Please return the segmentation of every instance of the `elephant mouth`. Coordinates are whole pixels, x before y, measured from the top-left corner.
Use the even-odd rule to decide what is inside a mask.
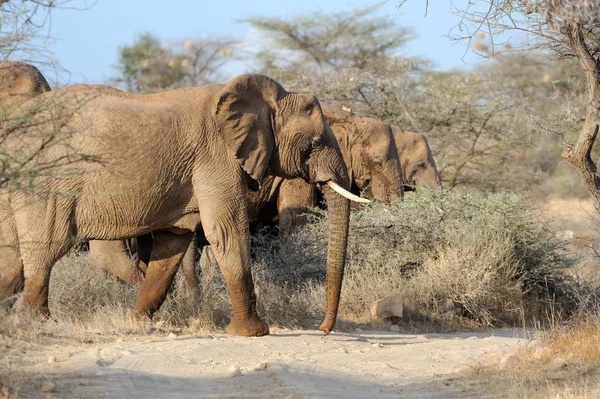
[[[355,179],[355,184],[359,191],[364,192],[368,192],[371,183],[370,179]]]
[[[412,183],[405,183],[403,184],[404,192],[415,191],[416,191],[416,188],[414,182]]]

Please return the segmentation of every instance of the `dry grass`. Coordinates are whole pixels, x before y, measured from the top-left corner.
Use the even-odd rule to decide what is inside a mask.
[[[535,320],[538,327],[549,325],[577,310],[592,309],[600,303],[600,290],[569,277],[562,271],[573,262],[560,253],[560,246],[520,196],[501,194],[488,197],[451,191],[436,194],[424,192],[389,206],[373,205],[353,213],[338,330],[361,328],[386,328],[383,321],[371,321],[369,309],[372,302],[383,297],[398,294],[404,297],[408,312],[404,320],[394,320],[403,331],[438,331],[526,324]],[[53,318],[46,322],[22,319],[10,313],[0,313],[0,329],[12,336],[23,336],[24,332],[57,334],[61,331],[80,331],[83,335],[192,333],[216,331],[225,327],[231,313],[228,294],[220,273],[215,266],[202,269],[202,296],[196,301],[187,290],[183,276],[178,274],[168,297],[152,322],[135,322],[131,312],[137,291],[90,264],[85,254],[72,253],[57,264],[53,271],[50,286],[50,307]],[[258,296],[259,313],[270,325],[291,328],[316,328],[324,312],[325,292],[324,288],[327,220],[323,217],[290,236],[274,238],[270,232],[253,236],[253,270]]]
[[[461,383],[476,391],[485,386],[488,393],[494,397],[529,398],[600,398],[600,319],[598,314],[585,313],[574,317],[566,323],[556,326],[547,332],[537,332],[541,337],[513,354],[489,359],[485,364],[472,367],[460,377]]]
[[[224,286],[220,286],[218,281],[203,281],[204,288],[199,304],[195,302],[188,290],[182,275],[178,274],[167,298],[161,309],[151,322],[139,321],[134,318],[132,310],[138,287],[131,287],[89,263],[87,254],[72,253],[59,261],[53,270],[50,283],[49,305],[52,317],[46,321],[35,315],[19,314],[5,309],[0,311],[0,335],[8,336],[18,339],[33,339],[40,336],[67,337],[76,340],[100,340],[126,334],[149,335],[164,335],[172,332],[183,333],[214,332],[216,319],[223,324],[219,318],[229,313],[229,300]]]
[[[556,361],[556,359],[564,359],[567,363],[574,364],[596,365],[600,366],[600,320],[597,315],[585,314],[572,318],[569,323],[557,327],[546,334],[536,346],[522,349],[517,355],[529,364],[546,365]]]

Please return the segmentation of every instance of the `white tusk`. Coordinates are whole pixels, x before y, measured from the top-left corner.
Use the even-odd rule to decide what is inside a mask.
[[[342,196],[350,200],[360,203],[370,203],[371,201],[367,199],[357,196],[349,192],[336,183],[330,180],[326,182],[332,189]]]

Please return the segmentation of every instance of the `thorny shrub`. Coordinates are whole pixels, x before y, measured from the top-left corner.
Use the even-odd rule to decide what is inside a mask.
[[[459,325],[495,326],[521,324],[524,318],[540,320],[558,312],[566,316],[581,308],[591,309],[599,296],[563,273],[563,269],[573,265],[575,260],[560,253],[561,245],[545,227],[543,222],[522,196],[506,193],[484,196],[480,194],[446,190],[436,193],[423,190],[410,197],[387,206],[374,204],[352,213],[346,270],[342,294],[341,315],[344,320],[362,323],[369,321],[369,310],[371,302],[387,296],[399,294],[412,315],[423,320],[432,320],[447,325],[447,321],[458,321]],[[301,303],[299,292],[310,288],[312,301],[298,307],[305,312],[312,312],[316,317],[323,312],[323,295],[319,300],[317,292],[323,291],[326,235],[327,227],[324,218],[287,237],[264,241],[254,248],[256,256],[254,270],[259,282],[273,281],[272,285],[286,285],[295,303]],[[290,310],[290,304],[282,305],[277,301],[279,307]]]
[[[370,303],[384,297],[400,294],[407,310],[406,318],[397,321],[404,330],[445,330],[468,327],[519,325],[535,321],[539,325],[558,315],[564,317],[579,311],[594,310],[600,302],[600,288],[577,281],[562,271],[576,262],[559,251],[561,246],[522,196],[504,193],[487,196],[450,190],[436,192],[423,190],[390,205],[372,204],[352,213],[345,275],[344,279],[338,329],[382,326],[370,319]],[[253,272],[258,298],[259,313],[270,325],[294,328],[316,328],[324,312],[327,223],[325,212],[317,211],[314,222],[299,229],[291,235],[278,237],[271,231],[265,230],[253,236]],[[86,255],[74,253],[61,260],[53,270],[50,286],[50,308],[55,320],[82,325],[88,330],[134,331],[131,312],[137,291],[89,264]],[[202,291],[199,299],[189,293],[184,278],[178,273],[166,301],[154,318],[153,328],[194,332],[226,327],[231,310],[229,297],[217,265],[204,261],[199,269]]]

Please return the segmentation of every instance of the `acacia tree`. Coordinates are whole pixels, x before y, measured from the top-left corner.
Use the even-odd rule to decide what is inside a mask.
[[[329,15],[315,13],[286,20],[279,18],[254,18],[246,20],[268,39],[266,46],[259,54],[263,56],[259,68],[294,90],[312,92],[323,102],[349,109],[359,114],[379,118],[408,130],[426,134],[428,138],[445,186],[473,188],[488,191],[507,189],[521,189],[540,179],[544,172],[530,163],[530,158],[521,156],[514,148],[531,147],[531,129],[522,129],[524,124],[518,111],[523,104],[532,103],[531,98],[526,98],[534,85],[529,81],[517,82],[499,78],[500,69],[489,71],[439,73],[430,71],[422,60],[399,56],[398,52],[410,36],[406,29],[397,26],[386,16],[382,17],[375,14],[377,7]],[[542,62],[528,59],[517,62],[519,67]],[[381,37],[382,45],[372,44]]]
[[[300,73],[320,75],[337,71],[341,68],[356,68],[364,71],[385,56],[394,55],[412,37],[410,29],[398,26],[390,16],[380,16],[376,12],[380,5],[355,10],[332,13],[320,11],[294,17],[289,20],[279,17],[254,17],[241,20],[252,25],[267,41],[266,45],[257,55],[259,72],[272,72],[277,69],[295,75]]]
[[[587,97],[584,112],[580,110],[583,121],[578,134],[577,143],[565,147],[561,156],[573,165],[594,199],[596,210],[600,213],[600,178],[596,164],[592,158],[592,149],[597,137],[600,121],[600,3],[595,0],[484,0],[476,3],[470,1],[465,8],[459,8],[450,3],[455,13],[460,16],[461,20],[458,26],[459,33],[454,36],[458,39],[473,41],[482,32],[489,35],[491,39],[489,54],[493,55],[499,52],[527,49],[544,49],[552,51],[559,57],[576,58],[585,78]],[[507,46],[499,40],[506,31],[523,32],[533,39],[521,44]]]
[[[169,45],[160,43],[159,39],[148,33],[140,35],[132,45],[125,46],[120,49],[120,55],[118,63],[115,67],[119,72],[119,76],[113,79],[114,83],[123,85],[127,91],[139,93],[149,93],[185,87],[192,87],[215,82],[222,78],[221,70],[224,65],[234,59],[233,49],[236,43],[232,40],[220,38],[178,42]]]
[[[267,41],[256,55],[258,72],[267,74],[294,90],[313,92],[324,102],[351,109],[359,114],[373,116],[388,120],[395,120],[403,111],[399,101],[410,89],[415,75],[426,63],[422,60],[399,56],[400,49],[412,38],[410,29],[399,26],[391,17],[377,14],[379,5],[355,10],[334,13],[314,12],[287,20],[279,17],[255,17],[246,19]]]

